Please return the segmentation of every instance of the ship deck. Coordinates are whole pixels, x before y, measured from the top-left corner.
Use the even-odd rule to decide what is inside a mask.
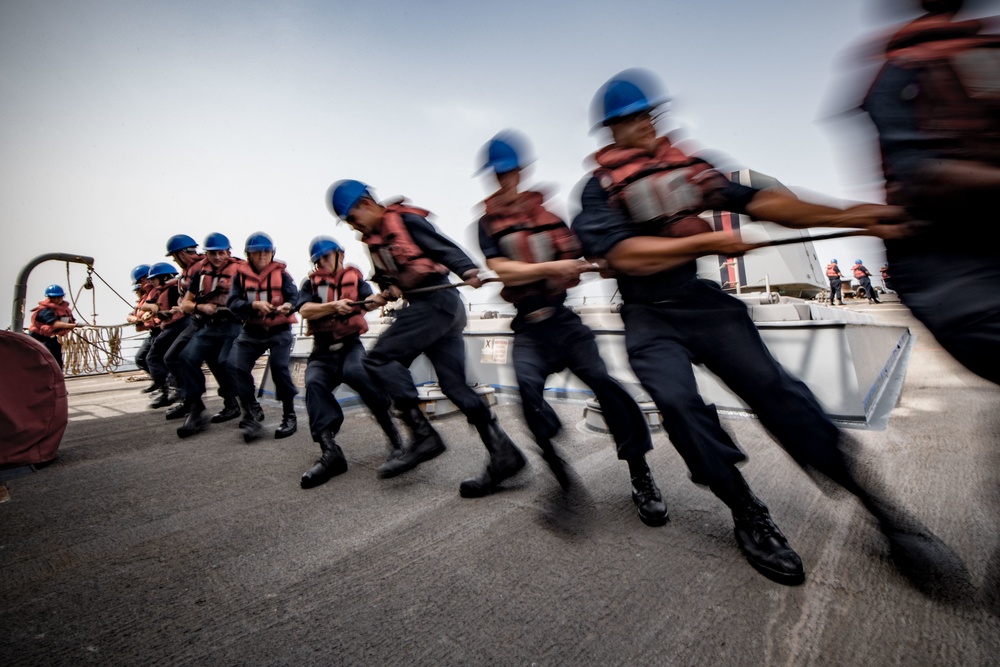
[[[346,474],[317,489],[302,491],[297,480],[318,456],[302,408],[297,436],[244,445],[233,421],[181,441],[161,413],[145,409],[146,398],[127,374],[69,380],[70,422],[56,461],[36,472],[3,480],[0,492],[0,654],[5,665],[326,664],[947,665],[993,665],[1000,650],[1000,619],[973,594],[948,604],[921,595],[892,567],[877,529],[852,499],[825,496],[750,417],[727,417],[723,422],[750,456],[743,472],[804,560],[808,581],[794,589],[773,584],[752,570],[735,547],[729,513],[709,492],[691,484],[679,457],[659,431],[648,460],[669,503],[671,522],[649,529],[635,517],[625,465],[615,459],[611,438],[582,428],[583,403],[557,403],[565,431],[556,441],[579,477],[577,491],[564,497],[534,450],[516,402],[497,405],[500,420],[533,464],[501,493],[476,501],[458,497],[458,482],[480,470],[484,450],[465,420],[447,416],[436,423],[450,449],[444,455],[395,480],[378,480],[374,472],[385,454],[380,431],[363,410],[350,411],[339,438],[351,466]],[[1000,498],[1000,389],[961,369],[897,303],[863,308],[885,323],[906,324],[917,335],[902,392],[884,430],[851,430],[862,443],[869,466],[885,475],[894,493],[964,559],[974,584],[980,586],[997,545]],[[276,426],[281,410],[265,400],[269,429]]]

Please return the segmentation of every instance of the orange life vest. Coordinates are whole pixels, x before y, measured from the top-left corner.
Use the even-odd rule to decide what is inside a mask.
[[[840,273],[838,264],[831,263],[826,266],[826,273],[827,277],[840,277],[841,273]]]
[[[158,310],[154,320],[162,330],[173,326],[182,321],[186,315],[183,311],[171,312],[171,308],[176,305],[183,293],[179,290],[179,278],[174,278],[165,282],[163,286],[155,286],[148,296],[147,301],[156,303]],[[174,294],[173,300],[170,295]]]
[[[199,254],[196,259],[183,269],[178,280],[178,288],[182,299],[187,291],[191,290],[192,285],[197,286],[198,276],[205,261],[204,255]]]
[[[594,158],[600,166],[594,174],[614,204],[634,223],[655,225],[659,236],[678,237],[713,231],[710,224],[698,216],[702,211],[719,207],[721,193],[731,182],[706,161],[688,156],[670,143],[666,137],[660,137],[653,152],[635,148],[620,148],[614,145],[607,146],[596,153]]]
[[[919,89],[912,92],[920,130],[926,133],[938,148],[954,153],[960,158],[981,160],[1000,165],[1000,35],[982,34],[984,23],[978,20],[954,21],[950,15],[934,14],[921,17],[904,26],[891,37],[885,50],[886,64],[916,71]]]
[[[69,323],[75,323],[75,319],[73,318],[71,305],[65,301],[59,304],[53,302],[48,298],[38,303],[36,307],[32,309],[32,319],[29,327],[29,331],[45,337],[62,336],[68,334],[70,330],[66,329],[57,330],[53,325],[39,322],[37,318],[40,311],[47,309],[52,310],[58,321]]]
[[[142,307],[146,302],[151,300],[150,297],[154,288],[150,287],[137,289],[138,301],[132,313],[134,317],[139,318],[134,325],[137,332],[141,332],[156,328],[156,324],[153,320],[148,311],[142,310]]]
[[[868,273],[867,269],[862,265],[855,265],[853,269],[853,273],[854,277],[859,279],[865,277]]]
[[[230,256],[223,265],[217,269],[207,260],[201,263],[198,274],[199,280],[199,289],[197,295],[197,303],[202,304],[213,303],[221,307],[225,307],[232,282],[244,261]]]
[[[417,287],[431,275],[445,275],[450,272],[446,267],[431,260],[415,242],[406,227],[402,217],[406,212],[425,218],[429,215],[429,211],[401,204],[392,204],[387,206],[381,221],[380,231],[364,234],[361,240],[369,246],[371,258],[377,272],[386,276],[403,291]]]
[[[237,271],[237,277],[239,288],[250,302],[265,301],[277,307],[284,303],[282,291],[283,281],[283,273],[286,267],[284,262],[272,261],[258,273],[249,262],[242,263]],[[298,321],[294,313],[280,313],[276,311],[266,314],[254,309],[246,324],[261,326],[269,328],[292,324]]]
[[[332,274],[324,269],[318,268],[308,275],[314,295],[318,296],[321,303],[329,303],[340,300],[359,301],[360,287],[364,280],[362,273],[354,266],[342,267]],[[348,315],[333,314],[316,320],[307,320],[307,336],[322,333],[332,334],[335,339],[340,339],[353,335],[359,335],[368,331],[368,325],[363,311],[359,305]]]
[[[512,260],[533,263],[579,258],[583,251],[577,237],[560,218],[544,208],[544,196],[540,192],[527,191],[519,193],[508,201],[503,200],[499,194],[492,196],[484,201],[485,213],[481,221],[487,234],[493,239],[504,256]],[[544,293],[548,296],[557,296],[564,293],[563,289],[551,290],[546,286],[539,290],[535,284],[502,288],[501,297],[512,303],[516,303],[534,293]]]

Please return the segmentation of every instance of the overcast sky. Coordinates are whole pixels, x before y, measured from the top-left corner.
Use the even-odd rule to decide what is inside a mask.
[[[92,255],[98,272],[127,296],[132,266],[163,260],[165,240],[180,232],[202,240],[209,232],[224,232],[239,252],[250,232],[269,232],[297,281],[309,271],[308,242],[316,235],[329,233],[348,246],[348,260],[367,268],[367,255],[344,224],[338,227],[323,205],[323,194],[334,179],[356,178],[371,184],[380,198],[400,194],[435,213],[437,226],[476,253],[470,227],[476,205],[493,185],[473,176],[481,146],[500,129],[515,128],[529,136],[538,159],[533,175],[553,191],[555,211],[570,216],[587,156],[600,146],[602,136],[588,134],[590,101],[597,88],[622,68],[645,66],[660,75],[673,98],[672,118],[701,144],[726,153],[735,164],[770,174],[788,185],[847,199],[879,200],[871,146],[851,139],[838,125],[819,120],[851,100],[850,86],[842,84],[845,50],[885,21],[861,0],[822,1],[784,0],[658,0],[629,2],[398,2],[173,0],[164,2],[5,0],[0,4],[0,285],[0,327],[9,327],[13,284],[20,267],[37,255],[53,251]],[[873,270],[882,263],[881,244],[866,241],[819,247],[820,256],[862,257]],[[35,270],[29,283],[29,309],[49,282],[66,283],[64,265],[49,263]],[[100,286],[99,324],[122,323],[128,309]],[[78,289],[85,272],[74,266],[71,285]]]

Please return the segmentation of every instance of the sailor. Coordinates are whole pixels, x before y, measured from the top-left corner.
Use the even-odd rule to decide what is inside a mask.
[[[878,234],[900,233],[894,225],[879,225],[881,219],[900,219],[903,212],[889,207],[867,204],[842,210],[803,202],[781,193],[735,185],[704,160],[686,155],[665,137],[658,137],[651,113],[666,101],[651,73],[629,69],[608,81],[594,99],[595,120],[610,131],[612,142],[593,156],[598,165],[582,190],[582,210],[573,223],[587,258],[605,258],[616,273],[622,297],[626,347],[632,369],[661,412],[667,436],[688,465],[693,483],[707,485],[732,511],[736,541],[752,566],[778,583],[793,585],[805,580],[802,561],[773,521],[766,505],[753,493],[736,465],[747,458],[721,425],[715,407],[704,403],[696,384],[692,363],[704,365],[751,407],[765,427],[801,466],[819,471],[861,496],[841,448],[841,434],[806,386],[788,374],[768,352],[742,302],[724,293],[717,284],[696,277],[696,258],[703,255],[737,255],[754,248],[727,232],[714,232],[698,214],[707,209],[727,210],[793,227],[859,227]]]
[[[243,329],[233,344],[227,363],[234,382],[243,417],[239,423],[245,442],[252,442],[261,436],[264,413],[257,399],[252,371],[257,360],[267,351],[269,356],[268,363],[271,377],[274,381],[276,398],[282,403],[283,413],[281,424],[273,434],[276,439],[288,438],[298,430],[293,398],[299,393],[292,382],[289,365],[294,339],[290,326],[298,321],[293,311],[298,291],[293,279],[286,270],[286,263],[274,260],[276,249],[270,236],[261,231],[248,236],[245,246],[247,261],[240,265],[230,290],[226,304],[229,310],[244,321]]]
[[[948,353],[975,374],[1000,385],[1000,245],[990,240],[1000,194],[1000,35],[983,32],[988,21],[995,25],[999,17],[980,20],[955,20],[963,0],[922,0],[923,15],[899,29],[880,50],[884,61],[862,104],[878,131],[888,203],[904,206],[927,225],[911,237],[886,242],[887,257],[892,266],[892,289]],[[1000,616],[1000,544],[988,560],[981,601]]]
[[[869,270],[864,265],[861,259],[857,259],[854,264],[853,271],[854,278],[858,281],[867,299],[869,304],[876,304],[880,302],[876,293],[871,283]]]
[[[177,400],[172,385],[176,384],[165,361],[164,356],[180,335],[188,329],[189,319],[180,307],[179,303],[182,295],[179,288],[178,269],[168,262],[158,262],[151,266],[148,273],[151,289],[141,309],[151,316],[159,331],[153,341],[146,360],[154,385],[160,389],[160,393],[151,401],[150,407],[155,409],[167,406]]]
[[[490,456],[481,476],[461,482],[459,490],[462,497],[479,497],[490,493],[525,466],[526,459],[500,426],[488,405],[467,385],[463,334],[466,318],[462,300],[455,290],[447,289],[449,272],[457,273],[467,285],[477,288],[482,284],[477,266],[459,246],[438,232],[427,219],[429,212],[401,202],[378,204],[365,184],[353,179],[335,182],[326,194],[333,213],[361,234],[361,240],[368,245],[381,293],[367,297],[368,310],[405,297],[409,306],[398,310],[394,322],[382,333],[363,363],[373,378],[388,393],[412,434],[411,446],[402,455],[383,464],[377,471],[382,478],[398,476],[445,451],[445,444],[420,410],[417,390],[408,371],[409,364],[421,353],[426,355],[435,370],[442,392],[457,406],[477,430]]]
[[[403,454],[402,441],[389,412],[390,400],[384,390],[373,382],[364,365],[365,351],[360,338],[368,329],[363,306],[354,305],[372,295],[372,290],[358,268],[344,264],[344,250],[333,238],[320,236],[310,243],[310,259],[316,267],[302,283],[295,307],[307,322],[307,335],[313,336],[313,348],[309,357],[305,374],[306,402],[312,439],[320,445],[321,457],[302,477],[300,483],[303,489],[313,488],[348,470],[348,462],[335,439],[344,421],[344,413],[333,393],[341,383],[346,383],[360,396],[387,437],[389,446],[388,461]]]
[[[55,283],[46,287],[44,293],[46,298],[33,308],[31,322],[29,328],[29,335],[43,344],[63,369],[62,348],[60,338],[65,336],[77,326],[72,313],[72,307],[68,302],[64,301],[65,293],[62,287]]]
[[[889,265],[886,261],[880,269],[880,274],[885,290],[892,290],[891,278],[889,270]]]
[[[149,374],[147,358],[153,340],[158,333],[158,328],[150,321],[151,315],[142,309],[151,286],[147,276],[150,266],[146,264],[140,264],[132,269],[131,274],[133,289],[136,295],[136,304],[131,313],[127,316],[126,321],[135,326],[135,330],[139,333],[147,332],[134,359],[136,366]],[[160,389],[155,382],[142,389],[142,393],[151,393]]]
[[[211,423],[220,423],[240,417],[235,387],[226,362],[233,344],[242,329],[242,320],[225,305],[231,285],[243,261],[231,255],[231,246],[227,237],[219,232],[207,235],[204,245],[205,259],[181,303],[181,309],[196,320],[196,332],[180,354],[180,381],[185,394],[184,403],[188,412],[184,424],[176,430],[180,438],[189,437],[207,427],[204,417],[205,406],[202,399],[206,387],[204,375],[201,369],[202,363],[207,363],[218,384],[224,403],[223,409],[211,417]]]
[[[830,304],[835,306],[834,302],[836,298],[836,305],[843,305],[842,294],[842,274],[839,268],[837,259],[832,259],[826,268],[826,276],[828,277],[830,288]]]
[[[918,234],[885,243],[894,289],[911,312],[929,329],[941,346],[972,372],[1000,384],[1000,245],[989,240],[1000,192],[1000,35],[983,32],[988,20],[956,20],[955,14],[962,9],[963,0],[924,0],[920,3],[926,13],[900,28],[881,48],[882,66],[871,85],[862,105],[878,131],[888,203],[905,206],[915,217],[928,223]]]
[[[579,284],[581,274],[595,267],[581,258],[580,242],[562,220],[545,208],[543,193],[520,188],[526,144],[518,134],[503,131],[484,147],[485,159],[480,171],[492,172],[500,188],[483,202],[483,214],[479,221],[479,242],[489,269],[497,273],[504,286],[500,296],[514,304],[517,313],[510,326],[514,332],[513,363],[527,423],[548,465],[565,490],[571,484],[569,475],[552,441],[563,425],[543,396],[546,377],[567,368],[593,390],[617,446],[618,458],[628,463],[632,484],[632,497],[642,521],[655,527],[667,522],[667,507],[645,461],[645,453],[652,449],[651,438],[642,412],[626,389],[612,378],[600,356],[594,334],[565,303],[567,289]]]
[[[181,419],[187,416],[189,409],[188,403],[183,401],[184,391],[179,380],[181,376],[180,363],[181,354],[197,330],[195,317],[184,317],[179,321],[183,323],[183,329],[163,352],[156,349],[159,345],[154,347],[154,354],[162,354],[163,363],[168,367],[170,381],[176,384],[175,391],[160,397],[172,403],[182,401],[165,411],[166,420]],[[197,242],[190,235],[178,234],[169,238],[166,246],[167,256],[172,258],[181,269],[177,286],[181,299],[187,293],[192,283],[196,283],[205,256],[197,251]]]

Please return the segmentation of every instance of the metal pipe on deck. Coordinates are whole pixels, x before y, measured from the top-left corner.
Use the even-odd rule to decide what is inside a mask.
[[[85,264],[89,268],[93,266],[94,262],[93,257],[63,253],[46,253],[35,258],[21,269],[15,283],[12,307],[11,330],[19,333],[23,331],[24,313],[24,308],[26,297],[27,280],[30,273],[38,264],[52,260]]]

